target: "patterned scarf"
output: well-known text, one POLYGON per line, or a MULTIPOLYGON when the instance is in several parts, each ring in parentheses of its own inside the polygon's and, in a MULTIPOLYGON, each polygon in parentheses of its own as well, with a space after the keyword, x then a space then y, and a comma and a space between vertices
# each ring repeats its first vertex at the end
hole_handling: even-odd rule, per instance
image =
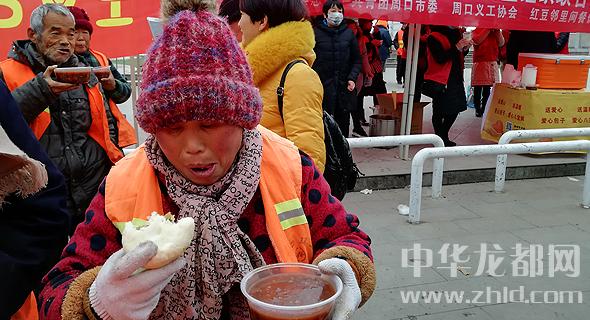
POLYGON ((246 274, 255 268, 264 265, 264 260, 251 239, 238 228, 237 221, 253 197, 259 184, 262 153, 262 135, 256 130, 244 130, 242 147, 231 169, 221 180, 210 186, 198 186, 183 177, 166 159, 153 136, 149 137, 145 144, 145 149, 149 160, 156 170, 164 174, 168 193, 179 209, 178 219, 189 216, 195 218, 196 224, 195 237, 184 255, 188 265, 176 274, 162 293, 160 300, 150 319, 195 319, 204 320, 219 319, 223 310, 223 295, 232 303, 227 307, 232 319, 249 319, 247 303, 239 290, 235 290, 236 286, 246 274))

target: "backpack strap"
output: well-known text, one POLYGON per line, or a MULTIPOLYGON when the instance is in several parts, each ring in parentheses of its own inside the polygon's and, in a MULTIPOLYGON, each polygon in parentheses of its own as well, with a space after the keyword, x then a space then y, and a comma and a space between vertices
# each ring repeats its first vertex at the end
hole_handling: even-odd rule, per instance
POLYGON ((299 63, 306 63, 302 60, 297 60, 291 61, 285 68, 281 77, 280 83, 279 86, 276 91, 278 99, 278 108, 282 119, 283 117, 283 101, 285 90, 285 83, 287 75, 291 68, 295 65, 299 63))

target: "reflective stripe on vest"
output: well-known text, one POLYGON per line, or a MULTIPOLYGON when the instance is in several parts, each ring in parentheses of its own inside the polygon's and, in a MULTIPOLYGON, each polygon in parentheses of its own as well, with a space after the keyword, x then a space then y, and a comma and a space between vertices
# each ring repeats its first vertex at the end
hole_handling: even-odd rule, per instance
MULTIPOLYGON (((279 262, 299 262, 310 263, 313 258, 313 252, 309 227, 300 200, 301 196, 302 174, 301 160, 298 150, 293 143, 260 126, 257 129, 262 133, 263 141, 263 153, 261 167, 261 176, 259 186, 265 209, 266 228, 277 258, 279 262)), ((120 231, 125 223, 131 221, 137 222, 146 220, 153 211, 163 215, 162 195, 156 173, 146 156, 144 147, 140 146, 136 151, 119 161, 111 170, 106 179, 105 196, 105 213, 120 231)))
MULTIPOLYGON (((106 152, 113 164, 124 156, 118 146, 113 143, 110 137, 108 121, 104 107, 104 102, 102 93, 97 85, 91 88, 84 86, 88 95, 92 122, 88 135, 100 145, 106 152)), ((12 91, 34 78, 35 76, 30 67, 12 59, 8 59, 0 62, 0 68, 8 88, 12 91)), ((123 147, 137 143, 134 129, 125 118, 116 105, 111 101, 108 102, 112 113, 117 122, 119 134, 119 145, 123 147)), ((37 139, 41 137, 52 122, 48 106, 38 117, 29 124, 37 139)))

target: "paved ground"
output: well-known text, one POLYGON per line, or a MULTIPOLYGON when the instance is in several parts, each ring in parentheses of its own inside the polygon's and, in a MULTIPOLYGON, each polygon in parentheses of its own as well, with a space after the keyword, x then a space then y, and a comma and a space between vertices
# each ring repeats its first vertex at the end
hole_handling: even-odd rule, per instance
MULTIPOLYGON (((515 181, 507 182, 505 194, 492 193, 493 183, 468 184, 443 187, 444 199, 436 200, 423 197, 422 225, 411 225, 396 212, 398 204, 408 204, 409 190, 376 191, 369 195, 354 193, 348 195, 344 202, 348 210, 359 214, 362 228, 372 237, 378 278, 377 290, 370 301, 355 315, 355 319, 507 319, 573 319, 587 319, 590 312, 590 273, 590 212, 580 207, 583 177, 515 181), (497 294, 487 290, 518 290, 522 286, 527 298, 532 290, 580 291, 584 299, 582 304, 530 304, 497 302, 497 294), (549 276, 549 259, 547 255, 550 244, 556 245, 579 244, 581 273, 578 277, 567 277, 564 272, 557 272, 553 278, 549 276), (515 262, 515 247, 519 243, 528 249, 530 245, 542 245, 544 253, 541 275, 536 277, 515 277, 510 263, 515 262), (416 303, 402 303, 401 293, 408 290, 447 292, 464 289, 466 297, 476 298, 476 290, 485 293, 478 300, 468 303, 428 303, 422 298, 416 303), (402 267, 402 249, 412 249, 415 244, 434 250, 432 266, 421 268, 421 277, 414 277, 412 267, 402 267), (470 261, 458 265, 464 272, 453 277, 449 268, 452 258, 443 264, 439 252, 446 243, 450 244, 449 255, 454 243, 468 248, 457 258, 470 261), (490 254, 504 258, 495 273, 507 272, 504 276, 493 276, 485 272, 479 276, 475 275, 482 260, 487 268, 491 263, 490 254), (499 251, 495 253, 482 253, 482 243, 487 245, 487 249, 499 251), (484 301, 489 294, 491 301, 484 301)), ((536 301, 542 300, 544 293, 535 293, 536 301)), ((426 264, 426 254, 416 260, 426 264)), ((551 302, 556 293, 551 292, 547 296, 551 302)), ((406 264, 411 264, 411 250, 406 264)))

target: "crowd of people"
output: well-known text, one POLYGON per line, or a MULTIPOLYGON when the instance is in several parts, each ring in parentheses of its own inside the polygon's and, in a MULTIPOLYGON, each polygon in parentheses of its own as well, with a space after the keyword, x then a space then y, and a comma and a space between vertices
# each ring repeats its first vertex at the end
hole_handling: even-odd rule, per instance
MULTIPOLYGON (((0 287, 0 319, 249 319, 247 303, 238 284, 247 273, 263 265, 281 262, 315 263, 324 272, 340 276, 345 288, 336 306, 334 319, 347 319, 372 295, 376 281, 369 236, 360 229, 358 217, 348 212, 331 191, 331 180, 321 174, 327 172, 333 147, 328 145, 325 124, 334 118, 341 135, 367 136, 364 99, 387 92, 384 75, 386 61, 396 49, 398 84, 404 84, 408 37, 406 24, 392 38, 387 21, 348 18, 341 0, 325 0, 320 17, 310 17, 304 0, 224 0, 218 8, 213 0, 162 0, 163 30, 147 53, 134 117, 149 138, 131 154, 124 157, 123 148, 138 144, 134 129, 117 106, 131 98, 131 86, 106 55, 92 48, 93 23, 83 8, 43 3, 32 12, 25 40, 16 40, 6 59, 0 62, 0 178, 0 211, 5 219, 0 228, 0 268, 9 276, 0 287), (150 241, 127 253, 122 249, 120 223, 146 219, 154 211, 163 214, 169 211, 175 218, 192 217, 198 220, 195 238, 183 256, 164 267, 136 272, 157 253, 158 247, 150 241), (88 83, 76 84, 57 81, 54 70, 66 67, 108 67, 108 77, 90 76, 88 83), (283 214, 299 222, 284 224, 275 217, 283 214)), ((415 101, 419 103, 422 93, 433 99, 432 127, 448 146, 456 145, 448 134, 459 113, 468 109, 464 83, 465 57, 473 47, 474 62, 471 82, 475 92, 475 116, 481 117, 502 64, 516 64, 519 51, 553 53, 566 51, 569 34, 496 30, 479 28, 470 33, 459 27, 431 25, 421 27, 415 101)))

